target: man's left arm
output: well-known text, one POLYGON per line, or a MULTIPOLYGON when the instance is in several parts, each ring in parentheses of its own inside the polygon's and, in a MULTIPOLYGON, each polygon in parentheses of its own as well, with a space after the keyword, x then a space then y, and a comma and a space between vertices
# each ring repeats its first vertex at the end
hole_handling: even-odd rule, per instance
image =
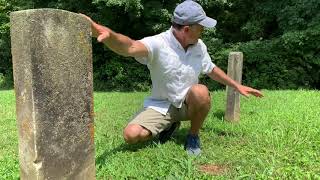
POLYGON ((249 97, 250 94, 255 96, 258 97, 263 97, 263 95, 260 91, 247 86, 242 85, 238 83, 229 77, 226 73, 222 71, 219 67, 215 66, 210 73, 207 74, 210 78, 222 84, 232 87, 236 90, 241 94, 247 97, 249 97))

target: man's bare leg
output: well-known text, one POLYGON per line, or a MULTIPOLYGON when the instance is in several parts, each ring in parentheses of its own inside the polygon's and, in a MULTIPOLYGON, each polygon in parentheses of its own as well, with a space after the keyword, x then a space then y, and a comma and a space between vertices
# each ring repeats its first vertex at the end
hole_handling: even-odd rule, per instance
POLYGON ((199 84, 192 86, 189 91, 186 98, 186 102, 188 106, 188 117, 190 118, 191 122, 191 126, 190 133, 194 135, 200 134, 199 133, 199 131, 210 109, 211 103, 211 98, 208 90, 206 86, 199 84))
POLYGON ((143 127, 137 124, 130 124, 124 129, 123 136, 125 140, 128 144, 133 144, 144 141, 148 140, 152 138, 151 132, 143 127))
POLYGON ((211 100, 209 92, 206 86, 198 84, 196 85, 195 85, 190 88, 186 98, 186 102, 188 107, 188 115, 191 121, 191 126, 189 134, 187 136, 185 147, 186 150, 189 155, 199 155, 201 152, 200 146, 199 131, 210 109, 210 102, 211 100))

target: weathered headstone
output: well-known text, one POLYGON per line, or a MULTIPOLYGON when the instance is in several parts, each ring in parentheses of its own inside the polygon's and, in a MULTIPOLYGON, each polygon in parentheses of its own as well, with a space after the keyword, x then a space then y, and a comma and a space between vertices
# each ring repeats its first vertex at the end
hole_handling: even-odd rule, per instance
MULTIPOLYGON (((240 94, 234 88, 227 86, 226 90, 227 92, 227 102, 225 115, 225 119, 228 121, 235 122, 240 120, 240 94)), ((241 84, 242 76, 243 57, 243 53, 239 52, 232 52, 229 54, 228 63, 228 73, 227 71, 228 76, 237 82, 241 84)))
POLYGON ((71 179, 82 180, 95 179, 95 160, 93 112, 92 54, 91 39, 91 30, 90 23, 83 17, 75 13, 53 9, 37 9, 11 12, 11 36, 15 91, 16 95, 16 108, 19 133, 19 151, 20 173, 21 179, 71 179))

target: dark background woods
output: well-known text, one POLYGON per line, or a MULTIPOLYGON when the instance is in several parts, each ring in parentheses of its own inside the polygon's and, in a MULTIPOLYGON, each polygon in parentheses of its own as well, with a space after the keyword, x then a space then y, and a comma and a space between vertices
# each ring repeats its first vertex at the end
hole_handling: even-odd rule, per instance
MULTIPOLYGON (((320 89, 320 0, 199 0, 198 2, 203 6, 208 16, 215 18, 218 22, 216 28, 205 31, 203 38, 208 47, 209 52, 214 62, 226 71, 228 52, 233 51, 242 51, 244 55, 244 62, 243 83, 257 88, 272 89, 320 89)), ((170 27, 171 15, 177 3, 182 2, 177 0, 164 0, 160 1, 152 0, 71 0, 67 1, 59 0, 0 0, 0 88, 13 88, 12 67, 10 45, 10 32, 9 13, 13 11, 35 8, 57 8, 75 12, 81 12, 91 16, 94 20, 134 39, 139 39, 164 31, 170 27)), ((95 90, 119 90, 124 91, 139 90, 148 90, 151 82, 149 76, 148 69, 131 58, 125 58, 117 55, 93 39, 94 79, 95 90)), ((221 88, 221 86, 205 77, 201 77, 201 82, 208 85, 210 90, 221 88)))

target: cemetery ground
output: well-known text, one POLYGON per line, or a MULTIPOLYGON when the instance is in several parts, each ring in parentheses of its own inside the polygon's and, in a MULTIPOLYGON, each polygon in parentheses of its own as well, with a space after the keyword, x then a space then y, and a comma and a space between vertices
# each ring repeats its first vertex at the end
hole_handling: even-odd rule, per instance
MULTIPOLYGON (((249 98, 241 97, 241 119, 239 123, 231 123, 224 121, 224 115, 226 99, 224 91, 212 91, 212 107, 201 131, 202 155, 198 157, 189 157, 183 149, 184 139, 189 127, 189 122, 184 122, 174 138, 164 144, 159 144, 156 140, 137 145, 125 145, 122 135, 122 131, 127 122, 142 106, 143 98, 149 94, 148 92, 94 92, 96 167, 96 173, 97 179, 240 179, 244 178, 265 179, 320 179, 320 91, 308 91, 304 90, 290 91, 270 91, 264 90, 264 98, 249 98)), ((18 137, 15 106, 14 90, 2 90, 0 94, 0 179, 19 179, 18 144, 18 137)))

